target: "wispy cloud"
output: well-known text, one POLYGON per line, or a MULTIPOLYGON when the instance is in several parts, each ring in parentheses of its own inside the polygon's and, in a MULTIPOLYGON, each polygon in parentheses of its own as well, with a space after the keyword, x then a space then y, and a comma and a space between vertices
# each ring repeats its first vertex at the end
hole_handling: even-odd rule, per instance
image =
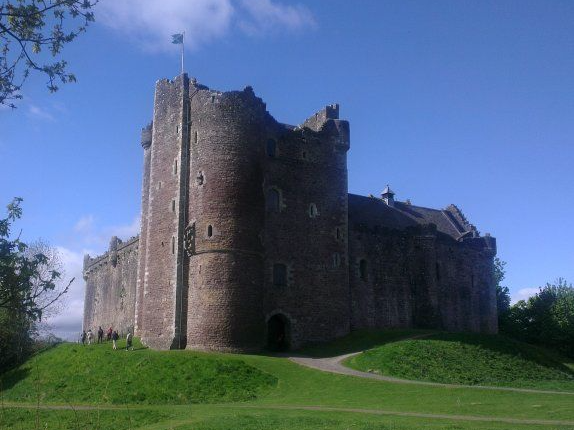
POLYGON ((316 22, 311 12, 305 7, 301 5, 282 5, 270 0, 242 0, 241 5, 247 13, 245 17, 240 21, 240 27, 248 33, 260 33, 278 29, 298 30, 317 26, 316 22))
POLYGON ((104 0, 99 3, 97 11, 98 21, 120 32, 147 49, 154 51, 161 51, 178 48, 170 43, 172 33, 186 31, 186 47, 195 49, 212 41, 226 36, 235 26, 249 33, 260 33, 279 29, 296 30, 315 25, 315 21, 310 11, 301 5, 286 5, 274 0, 162 0, 104 0))
POLYGON ((54 121, 55 119, 54 117, 49 111, 34 104, 29 104, 28 107, 28 116, 37 119, 48 121, 54 121))

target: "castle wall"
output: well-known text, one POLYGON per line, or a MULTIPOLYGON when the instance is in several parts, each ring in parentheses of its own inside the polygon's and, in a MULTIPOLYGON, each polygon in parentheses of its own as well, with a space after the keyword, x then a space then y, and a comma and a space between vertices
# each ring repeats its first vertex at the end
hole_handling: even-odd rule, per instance
POLYGON ((268 129, 268 137, 276 141, 276 153, 273 157, 263 153, 264 178, 263 187, 266 193, 272 189, 278 191, 280 196, 280 211, 266 209, 264 237, 265 251, 265 308, 266 320, 276 314, 281 314, 287 319, 289 326, 290 347, 296 347, 308 342, 324 341, 349 333, 349 299, 347 237, 347 177, 346 154, 349 147, 349 123, 338 119, 338 106, 328 106, 309 119, 300 127, 293 129, 280 125, 268 129), (273 266, 278 263, 287 266, 287 285, 274 285, 273 266))
POLYGON ((147 239, 149 223, 148 219, 150 188, 151 148, 152 140, 152 123, 143 129, 142 128, 141 143, 144 154, 143 168, 141 212, 141 219, 138 262, 136 290, 135 324, 135 335, 142 336, 144 328, 143 323, 144 293, 145 277, 146 269, 145 265, 147 253, 147 239))
POLYGON ((219 93, 205 88, 191 86, 190 91, 190 164, 187 244, 188 260, 187 347, 197 349, 236 350, 262 349, 264 340, 264 317, 262 308, 263 290, 263 249, 261 241, 264 214, 263 179, 259 159, 264 147, 265 122, 268 118, 264 104, 255 96, 250 88, 240 92, 219 93))
POLYGON ((350 277, 352 316, 351 322, 353 329, 370 328, 435 328, 453 331, 467 331, 495 333, 497 329, 497 322, 495 288, 492 276, 492 263, 495 250, 484 243, 483 238, 459 242, 438 233, 433 225, 396 230, 355 224, 351 223, 350 242, 351 270, 350 277), (361 278, 360 260, 366 261, 367 271, 361 278))
POLYGON ((149 194, 147 202, 147 215, 141 217, 147 224, 142 223, 142 230, 146 235, 144 241, 145 249, 142 253, 145 270, 143 276, 143 294, 142 305, 138 314, 138 330, 143 342, 154 348, 165 349, 180 346, 180 338, 176 339, 176 312, 180 309, 176 299, 181 293, 182 233, 180 227, 182 214, 180 210, 181 186, 179 170, 183 137, 184 98, 187 88, 187 75, 181 75, 173 81, 161 80, 156 83, 149 174, 149 194))
POLYGON ((84 331, 90 329, 95 333, 100 325, 105 331, 111 326, 121 334, 133 329, 135 314, 137 268, 139 241, 137 237, 124 243, 114 237, 111 241, 110 250, 101 256, 93 259, 86 255, 84 263, 84 277, 86 284, 85 304, 83 325, 84 331))

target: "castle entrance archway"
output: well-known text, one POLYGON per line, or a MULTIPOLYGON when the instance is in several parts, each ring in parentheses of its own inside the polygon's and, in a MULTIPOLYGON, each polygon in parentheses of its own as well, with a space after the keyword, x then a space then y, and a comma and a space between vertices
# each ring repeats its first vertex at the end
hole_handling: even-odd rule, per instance
POLYGON ((290 343, 290 324, 288 318, 281 314, 275 314, 267 321, 267 348, 272 351, 285 351, 289 349, 290 343))

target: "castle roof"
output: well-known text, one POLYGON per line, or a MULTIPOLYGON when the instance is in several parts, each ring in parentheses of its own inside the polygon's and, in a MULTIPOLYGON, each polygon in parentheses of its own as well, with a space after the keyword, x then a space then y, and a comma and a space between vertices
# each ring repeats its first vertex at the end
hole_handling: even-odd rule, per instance
POLYGON ((444 210, 422 207, 396 201, 393 206, 386 205, 383 200, 373 197, 368 197, 352 194, 348 195, 349 223, 361 224, 372 228, 376 226, 400 230, 419 225, 432 224, 436 225, 438 231, 447 235, 457 240, 470 232, 476 232, 475 228, 463 217, 461 212, 453 204, 444 210))

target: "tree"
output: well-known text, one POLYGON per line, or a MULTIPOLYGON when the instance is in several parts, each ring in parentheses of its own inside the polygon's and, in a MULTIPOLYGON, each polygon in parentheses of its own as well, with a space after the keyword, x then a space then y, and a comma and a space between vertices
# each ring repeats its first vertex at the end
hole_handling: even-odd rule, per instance
POLYGON ((74 279, 62 287, 58 287, 57 281, 61 278, 61 274, 50 261, 48 256, 40 252, 30 252, 28 247, 19 237, 11 238, 11 228, 13 223, 22 216, 21 198, 16 198, 7 206, 8 214, 6 218, 0 220, 0 349, 2 353, 0 357, 0 371, 24 358, 29 350, 36 323, 42 320, 44 313, 52 308, 67 292, 74 279))
POLYGON ((93 7, 99 0, 3 0, 0 4, 0 104, 15 107, 13 101, 23 98, 20 90, 32 70, 46 76, 49 92, 58 91, 58 85, 76 81, 75 75, 67 71, 67 61, 57 58, 65 45, 75 40, 78 35, 84 32, 89 23, 94 21, 93 7))
POLYGON ((509 291, 508 287, 502 285, 502 282, 505 278, 506 271, 505 269, 506 263, 497 257, 495 257, 494 262, 494 275, 496 288, 497 308, 499 318, 499 322, 503 318, 510 308, 510 304, 511 300, 509 291))
POLYGON ((539 289, 539 292, 525 301, 520 301, 511 307, 504 321, 504 325, 501 327, 503 331, 512 336, 525 341, 552 347, 574 358, 574 287, 563 278, 559 278, 553 283, 548 283, 539 289))

